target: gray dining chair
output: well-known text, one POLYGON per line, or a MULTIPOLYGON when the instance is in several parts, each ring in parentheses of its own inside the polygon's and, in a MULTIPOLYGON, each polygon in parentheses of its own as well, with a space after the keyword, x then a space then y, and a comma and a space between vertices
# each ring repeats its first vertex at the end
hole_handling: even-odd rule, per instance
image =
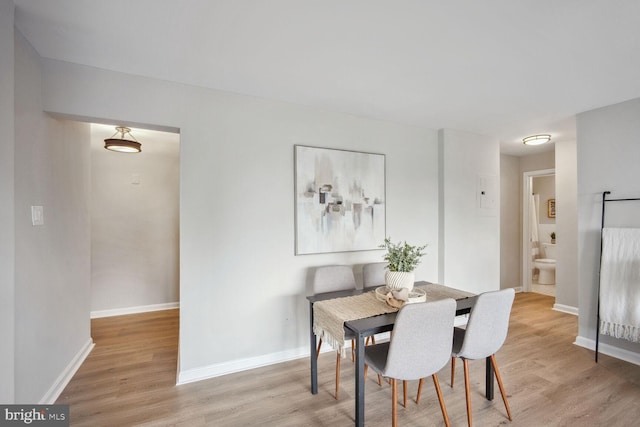
POLYGON ((513 420, 501 377, 495 358, 495 354, 502 346, 506 338, 508 330, 510 313, 514 298, 514 288, 504 289, 505 290, 486 292, 478 296, 470 314, 468 322, 465 328, 455 328, 452 351, 451 387, 453 387, 455 372, 455 359, 459 358, 463 359, 468 426, 472 427, 472 415, 469 374, 468 360, 484 359, 489 357, 491 361, 509 420, 513 420))
POLYGON ((398 312, 390 342, 365 347, 365 379, 369 366, 380 375, 391 379, 392 389, 392 426, 397 426, 397 380, 403 380, 403 385, 409 380, 420 380, 421 386, 424 378, 431 374, 445 423, 449 427, 449 420, 436 372, 446 365, 451 354, 451 347, 456 306, 455 300, 448 298, 431 302, 406 304, 398 312))
POLYGON ((363 265, 363 287, 381 286, 386 284, 385 275, 387 270, 388 262, 377 262, 375 263, 370 263, 363 265))
MULTIPOLYGON (((346 290, 352 290, 356 289, 356 283, 352 268, 350 266, 338 265, 318 267, 315 271, 313 279, 313 293, 316 294, 346 290)), ((341 354, 337 351, 336 362, 336 372, 335 399, 338 399, 339 392, 340 370, 341 354)), ((351 347, 352 363, 355 359, 354 351, 355 343, 355 335, 350 330, 345 328, 345 340, 351 339, 351 347)), ((319 356, 322 344, 322 338, 320 338, 316 353, 316 358, 320 357, 319 356)))

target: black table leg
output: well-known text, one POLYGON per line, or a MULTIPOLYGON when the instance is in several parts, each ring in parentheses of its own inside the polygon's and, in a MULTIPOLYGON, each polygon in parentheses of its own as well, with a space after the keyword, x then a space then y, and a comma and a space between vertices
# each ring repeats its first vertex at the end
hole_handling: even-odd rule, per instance
POLYGON ((312 394, 318 394, 318 378, 317 371, 316 342, 316 337, 313 330, 314 317, 313 312, 313 303, 310 303, 310 356, 311 390, 312 394))
POLYGON ((356 367, 355 390, 356 395, 355 404, 355 425, 358 427, 364 427, 365 389, 364 366, 364 336, 360 334, 357 334, 356 345, 356 367))
POLYGON ((494 396, 494 372, 490 357, 486 357, 486 387, 485 394, 487 400, 493 400, 494 396))

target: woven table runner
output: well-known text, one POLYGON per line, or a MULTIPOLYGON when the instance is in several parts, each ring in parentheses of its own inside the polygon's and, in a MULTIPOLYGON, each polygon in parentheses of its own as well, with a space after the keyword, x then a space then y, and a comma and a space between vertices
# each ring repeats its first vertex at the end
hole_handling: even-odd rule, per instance
POLYGON ((390 306, 385 302, 378 300, 373 292, 368 292, 359 295, 339 298, 328 300, 315 302, 313 306, 314 316, 313 333, 341 353, 342 357, 345 357, 345 351, 344 347, 345 335, 344 324, 346 321, 355 320, 398 311, 398 309, 390 306))
MULTIPOLYGON (((366 318, 398 311, 398 309, 389 305, 385 302, 378 300, 373 291, 358 295, 315 302, 313 306, 314 314, 313 333, 341 353, 342 357, 346 355, 344 346, 345 338, 344 322, 366 318)), ((415 287, 425 290, 427 302, 446 298, 463 299, 475 295, 471 293, 437 284, 429 284, 415 287)))

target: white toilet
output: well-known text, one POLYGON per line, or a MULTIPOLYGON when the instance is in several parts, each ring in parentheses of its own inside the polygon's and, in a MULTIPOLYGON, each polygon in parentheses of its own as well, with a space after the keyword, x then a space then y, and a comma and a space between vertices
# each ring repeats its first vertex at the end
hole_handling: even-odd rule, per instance
POLYGON ((538 283, 550 285, 551 284, 555 284, 555 271, 556 267, 555 254, 555 244, 547 243, 541 243, 544 251, 544 258, 537 259, 534 261, 534 265, 539 271, 538 283))

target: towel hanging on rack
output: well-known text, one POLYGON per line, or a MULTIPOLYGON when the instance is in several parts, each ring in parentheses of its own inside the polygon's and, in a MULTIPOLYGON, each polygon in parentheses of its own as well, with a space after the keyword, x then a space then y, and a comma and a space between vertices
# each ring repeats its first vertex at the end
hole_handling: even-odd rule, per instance
POLYGON ((602 236, 602 248, 600 294, 600 333, 635 342, 640 342, 640 228, 604 228, 602 236))

